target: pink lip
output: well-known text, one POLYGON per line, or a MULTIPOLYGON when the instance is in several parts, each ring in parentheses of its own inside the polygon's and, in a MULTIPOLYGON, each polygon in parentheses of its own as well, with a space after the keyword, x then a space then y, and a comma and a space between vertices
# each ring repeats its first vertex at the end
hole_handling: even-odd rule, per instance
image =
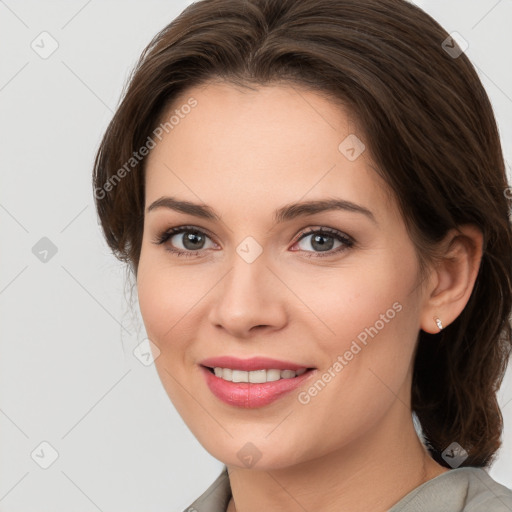
MULTIPOLYGON (((211 392, 219 399, 228 404, 243 408, 256 408, 265 406, 275 401, 284 395, 296 389, 314 374, 317 370, 313 369, 309 370, 297 377, 270 382, 257 384, 258 383, 230 382, 214 375, 209 369, 204 366, 200 366, 201 371, 211 392)), ((230 368, 230 365, 222 366, 218 366, 230 368)), ((284 368, 280 367, 280 369, 292 369, 290 368, 284 368)))
POLYGON ((248 371, 264 369, 279 369, 283 370, 288 369, 296 371, 297 370, 308 367, 296 363, 284 361, 263 357, 255 357, 247 359, 241 359, 230 356, 220 356, 222 357, 209 358, 200 362, 201 365, 212 368, 218 367, 223 368, 229 368, 239 370, 248 371))

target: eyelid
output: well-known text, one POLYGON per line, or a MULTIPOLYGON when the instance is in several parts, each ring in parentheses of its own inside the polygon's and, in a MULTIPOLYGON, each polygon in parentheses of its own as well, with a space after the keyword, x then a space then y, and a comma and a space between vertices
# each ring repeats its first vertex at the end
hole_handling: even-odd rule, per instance
MULTIPOLYGON (((162 245, 171 238, 176 235, 185 232, 197 232, 201 234, 206 235, 211 241, 217 245, 221 245, 215 241, 215 237, 210 233, 210 231, 204 228, 192 225, 182 225, 178 226, 172 227, 163 231, 159 231, 155 236, 152 241, 154 243, 158 245, 162 245)), ((194 252, 199 252, 204 249, 201 249, 194 252)), ((192 253, 195 251, 186 251, 192 253)))
POLYGON ((300 234, 296 240, 295 243, 301 240, 306 236, 315 233, 331 234, 335 236, 351 242, 355 241, 347 234, 336 229, 325 226, 317 226, 315 227, 309 227, 302 230, 300 234))
POLYGON ((167 235, 173 235, 180 232, 187 231, 194 231, 202 233, 208 235, 209 238, 215 239, 215 237, 208 229, 194 225, 177 225, 179 226, 174 226, 164 229, 159 230, 155 236, 154 240, 159 239, 167 235))

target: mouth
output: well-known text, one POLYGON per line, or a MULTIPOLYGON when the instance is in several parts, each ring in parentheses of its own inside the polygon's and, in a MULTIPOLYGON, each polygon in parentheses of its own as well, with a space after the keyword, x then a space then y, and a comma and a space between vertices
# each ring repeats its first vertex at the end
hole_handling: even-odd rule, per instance
POLYGON ((285 379, 294 379, 306 373, 316 369, 317 368, 300 368, 296 370, 273 368, 252 370, 248 371, 230 368, 216 367, 212 367, 201 365, 212 374, 221 379, 228 382, 239 383, 246 383, 261 384, 269 382, 274 382, 285 379))
POLYGON ((204 360, 198 365, 205 379, 206 385, 215 397, 228 405, 246 409, 259 408, 264 407, 290 394, 299 388, 307 385, 318 371, 316 367, 307 367, 301 364, 262 357, 256 357, 249 359, 240 359, 229 356, 224 356, 204 360))

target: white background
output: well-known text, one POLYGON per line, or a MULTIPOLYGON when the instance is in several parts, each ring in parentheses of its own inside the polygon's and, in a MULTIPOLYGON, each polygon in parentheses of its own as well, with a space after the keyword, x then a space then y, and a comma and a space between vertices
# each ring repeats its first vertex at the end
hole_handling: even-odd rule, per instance
MULTIPOLYGON (((154 367, 142 365, 131 352, 146 337, 134 303, 132 316, 124 269, 109 252, 96 221, 91 185, 91 170, 95 150, 119 100, 122 87, 145 44, 189 3, 182 1, 86 1, 0 0, 0 139, 1 149, 0 224, 2 232, 0 276, 0 512, 143 511, 181 511, 206 489, 219 473, 223 465, 208 454, 189 432, 163 390, 154 367), (48 31, 60 46, 48 59, 42 59, 30 46, 42 31, 48 31), (49 442, 60 455, 45 471, 29 455, 44 441, 49 442), (41 237, 49 237, 58 252, 44 264, 31 251, 41 237)), ((457 31, 469 42, 468 55, 475 64, 494 105, 503 140, 506 160, 512 162, 512 64, 510 60, 512 0, 447 0, 417 2, 450 32, 457 31)), ((509 372, 499 394, 505 420, 504 446, 490 473, 497 480, 512 488, 512 380, 509 372)))

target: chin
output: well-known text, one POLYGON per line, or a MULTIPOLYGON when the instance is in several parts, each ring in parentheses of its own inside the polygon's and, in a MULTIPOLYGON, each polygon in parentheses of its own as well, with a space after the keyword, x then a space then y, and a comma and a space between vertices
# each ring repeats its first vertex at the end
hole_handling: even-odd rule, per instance
POLYGON ((242 469, 251 469, 264 471, 268 471, 286 468, 305 461, 303 452, 297 453, 297 446, 283 446, 282 440, 276 437, 272 442, 258 434, 251 442, 251 436, 246 436, 243 441, 239 438, 230 438, 221 445, 218 439, 209 438, 207 443, 202 443, 200 438, 198 438, 204 448, 215 458, 226 465, 242 469))

